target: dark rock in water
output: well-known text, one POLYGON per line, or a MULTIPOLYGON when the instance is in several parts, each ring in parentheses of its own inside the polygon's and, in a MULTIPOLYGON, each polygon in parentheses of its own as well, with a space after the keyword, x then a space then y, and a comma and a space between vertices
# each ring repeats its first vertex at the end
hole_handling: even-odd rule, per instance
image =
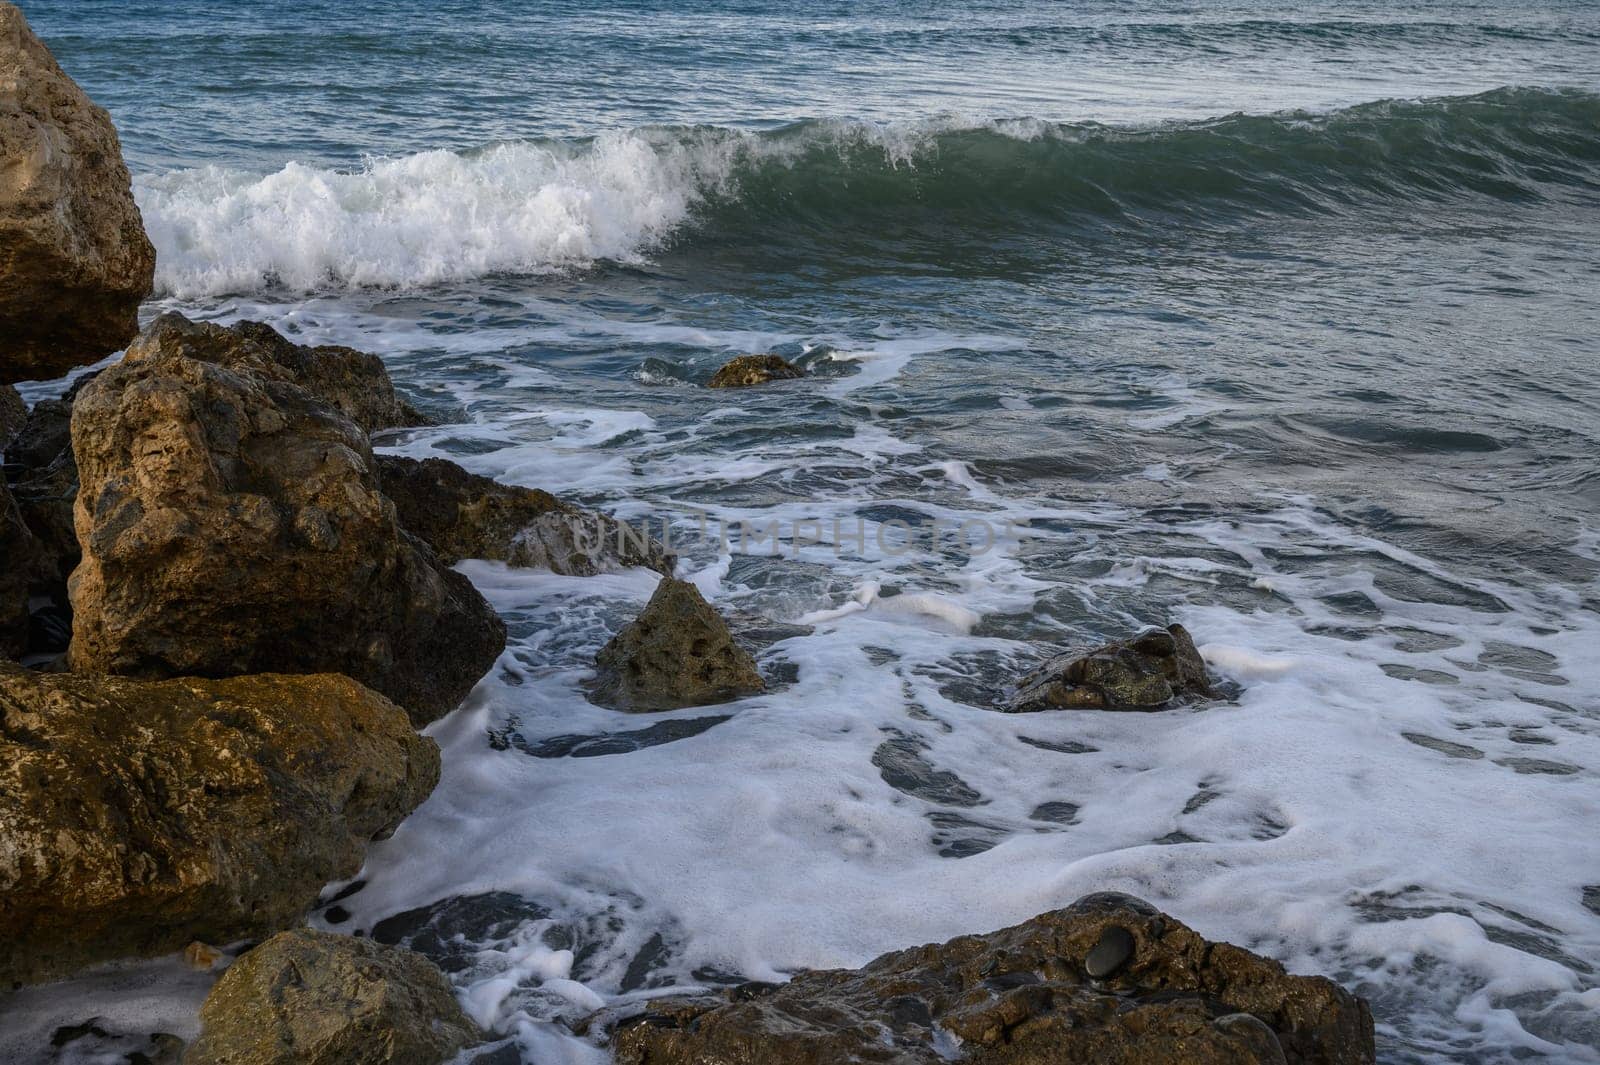
MULTIPOLYGON (((371 937, 379 943, 404 947, 423 955, 445 972, 452 973, 468 969, 477 962, 480 952, 487 948, 511 948, 511 938, 528 923, 550 918, 551 910, 511 892, 488 892, 478 895, 453 897, 393 915, 380 921, 372 928, 371 937)), ((551 943, 548 936, 545 943, 553 949, 568 949, 574 945, 569 941, 551 943)))
POLYGON ((1057 655, 1024 678, 1006 709, 1010 712, 1027 712, 1067 708, 1118 710, 1157 710, 1179 703, 1216 695, 1202 660, 1188 632, 1176 623, 1164 630, 1152 627, 1130 640, 1110 643, 1090 651, 1057 655))
POLYGON ((806 971, 772 993, 746 998, 724 995, 651 1000, 642 1013, 599 1015, 598 1023, 611 1026, 617 1065, 716 1065, 748 1062, 763 1065, 835 1065, 842 1062, 873 1062, 882 1065, 934 1065, 954 1059, 975 1065, 1367 1065, 1375 1060, 1373 1022, 1365 1003, 1324 978, 1288 975, 1279 964, 1229 944, 1213 943, 1143 903, 1098 894, 1006 930, 884 955, 857 971, 806 971), (1132 950, 1119 966, 1091 984, 1083 965, 1113 927, 1130 937, 1132 950))
POLYGON ((35 405, 5 451, 6 465, 32 469, 46 466, 71 447, 70 433, 71 401, 64 399, 47 399, 35 405))
POLYGON ((377 460, 383 491, 395 504, 402 528, 425 541, 448 565, 469 558, 504 561, 513 566, 548 569, 559 574, 583 576, 639 565, 670 576, 676 559, 656 541, 610 517, 574 506, 542 490, 500 484, 489 478, 476 475, 445 459, 420 460, 379 454, 377 460))
POLYGON ((730 715, 717 715, 683 720, 666 720, 642 729, 596 734, 573 734, 552 736, 536 742, 528 740, 513 728, 490 731, 490 745, 497 750, 512 748, 537 758, 598 757, 625 754, 698 735, 730 719, 730 715))
POLYGON ((229 331, 260 346, 272 359, 290 375, 288 379, 327 402, 370 434, 388 429, 432 425, 433 421, 397 394, 383 362, 378 356, 338 345, 310 346, 295 344, 264 323, 243 321, 228 327, 229 331))
POLYGON ((798 379, 805 376, 803 370, 775 354, 751 354, 736 357, 720 368, 707 383, 707 388, 725 388, 748 387, 776 380, 798 379))
POLYGON ((1125 929, 1114 925, 1108 925, 1102 932, 1100 938, 1089 952, 1084 963, 1085 972, 1092 978, 1102 979, 1111 975, 1132 958, 1135 948, 1133 935, 1125 929))
POLYGON ((223 943, 268 933, 300 921, 325 883, 357 872, 368 840, 389 832, 430 793, 440 774, 437 745, 416 733, 399 707, 345 677, 262 675, 223 680, 136 681, 117 678, 39 674, 0 661, 0 928, 0 986, 60 977, 90 963, 176 951, 193 941, 223 943))
POLYGON ((718 703, 765 690, 765 684, 749 654, 735 642, 725 622, 689 582, 664 577, 642 613, 614 637, 597 655, 597 676, 589 697, 600 705, 623 710, 664 710, 718 703))
POLYGON ((454 709, 504 649, 505 625, 465 577, 441 564, 430 548, 400 528, 393 504, 381 493, 367 436, 352 421, 294 383, 251 342, 218 327, 200 327, 168 313, 137 339, 122 362, 101 373, 73 402, 72 437, 81 482, 74 519, 84 558, 70 580, 75 632, 69 657, 73 669, 145 677, 342 672, 399 702, 420 726, 454 709))
POLYGON ((184 1065, 437 1065, 485 1038, 459 1005, 446 978, 422 956, 403 949, 326 932, 301 930, 280 933, 241 956, 221 977, 200 1009, 202 1032, 183 1057, 184 1065))
POLYGON ((10 443, 22 429, 28 419, 28 407, 13 385, 0 383, 0 452, 6 452, 10 443))
POLYGON ((92 363, 124 346, 137 332, 137 308, 153 285, 155 252, 144 230, 111 118, 65 74, 13 4, 0 1, 0 383, 57 377, 78 365, 92 363))

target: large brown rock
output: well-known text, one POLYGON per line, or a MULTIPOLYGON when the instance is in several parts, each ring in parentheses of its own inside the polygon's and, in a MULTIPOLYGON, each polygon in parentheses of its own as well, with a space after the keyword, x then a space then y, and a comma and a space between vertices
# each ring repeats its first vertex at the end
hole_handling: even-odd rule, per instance
POLYGON ((343 346, 308 346, 295 344, 264 323, 241 321, 228 328, 230 332, 259 346, 286 373, 285 377, 323 399, 370 434, 386 429, 429 425, 432 421, 397 393, 380 357, 343 346))
POLYGON ((80 482, 74 513, 83 558, 72 578, 72 669, 143 677, 239 675, 260 672, 343 672, 397 701, 420 726, 455 708, 504 648, 505 626, 466 578, 442 565, 429 548, 399 528, 393 504, 380 492, 368 438, 352 421, 280 375, 259 347, 217 327, 199 327, 168 314, 131 345, 124 361, 105 371, 78 395, 73 407, 72 436, 80 482))
POLYGON ((201 1007, 202 1033, 183 1056, 183 1065, 436 1065, 483 1037, 463 1012, 443 974, 420 954, 364 939, 308 930, 282 932, 245 953, 224 973, 201 1007))
POLYGON ((32 672, 0 661, 0 929, 0 987, 58 977, 89 963, 176 951, 195 940, 222 944, 296 924, 327 881, 349 877, 359 869, 366 841, 389 832, 428 795, 439 777, 436 743, 416 733, 399 707, 342 675, 262 675, 215 681, 184 679, 159 682, 32 672))
POLYGON ((630 566, 647 567, 670 577, 675 559, 651 538, 610 517, 571 505, 542 490, 501 484, 489 478, 475 475, 442 458, 420 460, 379 454, 377 461, 384 493, 394 501, 402 527, 423 540, 448 564, 471 558, 503 561, 513 566, 548 569, 561 575, 586 576, 630 566))
POLYGON ((616 709, 638 711, 664 710, 718 703, 765 690, 765 683, 749 653, 736 642, 727 625, 691 583, 667 577, 661 581, 643 611, 600 650, 596 658, 597 674, 589 695, 593 702, 616 709))
POLYGON ((155 256, 131 192, 131 181, 112 122, 61 69, 15 5, 0 0, 0 382, 55 378, 76 366, 96 361, 126 344, 137 332, 137 307, 152 288, 155 256))
POLYGON ((775 354, 748 354, 735 357, 719 369, 707 383, 707 388, 728 388, 749 387, 777 380, 797 379, 805 376, 803 370, 775 354))
POLYGON ((1056 709, 1153 710, 1216 695, 1202 659, 1186 629, 1175 623, 1165 629, 1149 628, 1131 640, 1113 642, 1086 652, 1073 652, 1053 657, 1023 679, 1006 709, 1016 713, 1056 709))
POLYGON ((935 1065, 952 1060, 979 1065, 1365 1065, 1375 1061, 1373 1025, 1367 1004, 1324 978, 1287 975, 1281 965, 1229 944, 1209 942, 1181 923, 1128 896, 1100 893, 1006 930, 883 955, 860 970, 803 972, 786 985, 746 985, 726 995, 657 1001, 617 1025, 613 1038, 618 1065, 833 1065, 846 1061, 882 1065, 935 1065))

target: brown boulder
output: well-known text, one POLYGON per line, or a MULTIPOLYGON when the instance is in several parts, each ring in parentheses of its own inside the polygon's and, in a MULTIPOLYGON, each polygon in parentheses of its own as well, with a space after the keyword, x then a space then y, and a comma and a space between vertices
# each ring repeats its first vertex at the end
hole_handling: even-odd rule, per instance
POLYGON ((1087 896, 1071 906, 1001 931, 883 955, 859 970, 802 972, 786 985, 745 985, 725 995, 655 1001, 615 1025, 613 1040, 618 1065, 835 1065, 840 1062, 931 1065, 957 1059, 971 1065, 1369 1065, 1375 1060, 1373 1023, 1366 1004, 1325 978, 1288 975, 1281 965, 1229 944, 1213 943, 1135 898, 1110 893, 1087 896))
POLYGON ((1177 703, 1215 696, 1215 691, 1192 639, 1182 625, 1174 624, 1164 629, 1152 628, 1127 641, 1117 641, 1089 651, 1059 654, 1022 679, 1007 709, 1013 713, 1055 709, 1158 710, 1177 703))
POLYGON ((589 696, 595 703, 616 709, 638 711, 668 710, 723 702, 765 690, 765 684, 749 653, 736 642, 725 622, 691 583, 667 577, 660 582, 644 610, 601 649, 596 658, 597 674, 589 696))
POLYGON ((222 976, 201 1007, 202 1032, 182 1058, 184 1065, 437 1065, 483 1037, 461 1008, 444 976, 420 954, 369 940, 304 929, 279 934, 243 954, 222 976))
POLYGON ((173 952, 196 940, 223 944, 297 923, 325 883, 357 872, 367 840, 388 833, 431 792, 440 771, 437 745, 414 731, 401 709, 346 677, 262 675, 215 681, 184 679, 159 682, 36 673, 0 661, 0 928, 0 987, 52 978, 100 961, 173 952))
POLYGON ((230 676, 261 672, 343 672, 397 701, 420 726, 457 706, 504 648, 505 626, 465 577, 441 565, 428 547, 399 528, 393 504, 380 492, 368 438, 353 422, 263 363, 258 345, 215 327, 199 327, 167 314, 131 346, 124 361, 105 371, 78 395, 73 407, 72 436, 81 484, 74 519, 84 558, 72 577, 73 638, 69 658, 73 669, 143 677, 230 676))
POLYGON ((96 361, 126 344, 137 332, 137 306, 152 288, 155 256, 131 192, 131 180, 110 118, 65 74, 13 4, 0 0, 0 382, 56 378, 75 366, 96 361))
POLYGON ((323 399, 370 434, 387 429, 429 425, 433 422, 398 394, 380 357, 346 347, 296 345, 263 322, 241 321, 229 327, 229 331, 260 346, 287 375, 288 379, 323 399))
POLYGON ((653 540, 610 517, 573 506, 542 490, 501 484, 489 478, 475 475, 442 458, 420 460, 379 454, 377 461, 384 493, 395 503, 401 526, 429 544, 446 564, 471 558, 503 561, 513 566, 548 569, 559 574, 583 576, 630 566, 642 566, 670 576, 675 558, 653 540))
POLYGON ((798 379, 805 376, 803 370, 775 354, 754 354, 737 356, 719 369, 707 383, 707 388, 723 388, 748 387, 776 380, 798 379))

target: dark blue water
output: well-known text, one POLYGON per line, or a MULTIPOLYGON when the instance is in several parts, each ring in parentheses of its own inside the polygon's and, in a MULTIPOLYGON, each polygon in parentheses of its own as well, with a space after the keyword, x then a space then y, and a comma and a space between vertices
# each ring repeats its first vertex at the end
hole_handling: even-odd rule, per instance
MULTIPOLYGON (((815 625, 768 661, 794 684, 644 750, 607 736, 643 728, 582 699, 586 661, 651 588, 639 575, 576 581, 467 563, 514 631, 504 668, 444 727, 445 783, 395 840, 375 848, 345 930, 458 895, 504 890, 537 910, 454 975, 484 1023, 518 1039, 530 1061, 588 1061, 561 1026, 592 1004, 560 977, 607 1001, 722 974, 771 979, 802 965, 857 965, 879 951, 1001 925, 1107 887, 1145 895, 1202 930, 1339 979, 1373 999, 1384 1061, 1600 1061, 1600 844, 1600 618, 1600 6, 1590 3, 1047 4, 569 3, 218 4, 33 1, 22 6, 66 67, 116 118, 160 261, 151 312, 268 319, 289 332, 381 351, 402 388, 455 424, 388 442, 639 517, 780 523, 781 554, 690 541, 685 566, 720 603, 815 625), (1236 705, 1159 715, 998 716, 989 697, 1044 651, 1176 617, 1194 630, 1215 670, 1244 687, 1236 705), (928 541, 905 550, 804 543, 803 521, 1030 522, 1030 536, 990 551, 928 541), (729 355, 775 349, 806 365, 810 381, 733 395, 695 388, 729 355), (900 790, 873 762, 885 735, 915 737, 931 765, 960 777, 959 798, 900 790), (1074 825, 1040 825, 1029 813, 1045 800, 1078 806, 1074 825)), ((190 999, 173 987, 170 1026, 183 1028, 190 999)))

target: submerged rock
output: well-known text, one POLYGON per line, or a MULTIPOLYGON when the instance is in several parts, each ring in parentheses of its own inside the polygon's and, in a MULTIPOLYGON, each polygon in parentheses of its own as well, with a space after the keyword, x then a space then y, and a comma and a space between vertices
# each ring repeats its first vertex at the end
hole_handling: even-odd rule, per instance
POLYGON ((777 380, 797 379, 805 376, 803 370, 775 354, 750 354, 736 357, 720 368, 707 383, 707 388, 725 388, 748 387, 777 380))
POLYGON ((484 1037, 462 1010, 442 973, 418 953, 368 940, 303 929, 279 934, 246 952, 223 974, 199 1010, 203 1031, 182 1057, 184 1065, 437 1065, 484 1037))
POLYGON ((456 707, 504 648, 505 626, 466 578, 442 565, 426 545, 400 529, 393 504, 380 492, 368 438, 351 420, 262 364, 258 346, 217 327, 198 327, 167 314, 131 345, 125 360, 104 372, 79 394, 73 406, 72 437, 81 483, 74 510, 83 559, 71 579, 74 633, 69 658, 73 669, 144 677, 237 675, 261 672, 343 672, 399 702, 421 726, 456 707))
POLYGON ((726 623, 689 582, 664 577, 642 612, 600 651, 596 658, 597 676, 589 697, 598 704, 621 710, 665 710, 718 703, 765 690, 765 684, 748 652, 736 643, 726 623))
POLYGON ((676 559, 657 542, 610 517, 573 506, 542 490, 501 484, 440 458, 420 460, 379 454, 377 461, 384 493, 394 501, 402 527, 428 543, 446 564, 470 558, 503 561, 514 566, 548 569, 559 574, 585 576, 630 566, 643 566, 670 577, 676 559))
POLYGON ((1164 629, 1152 628, 1127 641, 1112 642, 1094 650, 1057 655, 1023 678, 1006 709, 1014 713, 1056 709, 1157 710, 1182 701, 1213 697, 1215 693, 1203 661, 1186 629, 1175 623, 1164 629))
POLYGON ((308 346, 295 344, 264 323, 243 320, 229 327, 229 331, 262 347, 289 375, 288 379, 329 403, 369 434, 387 429, 429 425, 433 422, 397 393, 380 357, 343 346, 308 346))
POLYGON ((342 675, 262 675, 215 681, 186 679, 158 682, 37 673, 0 661, 0 927, 0 987, 53 978, 94 962, 177 951, 194 941, 224 943, 277 930, 301 919, 327 881, 349 877, 359 869, 366 841, 389 832, 430 793, 439 776, 439 754, 435 742, 416 733, 400 708, 342 675))
POLYGON ((1325 978, 1288 975, 1280 964, 1228 944, 1211 942, 1140 900, 1109 893, 1087 896, 1070 906, 998 932, 887 954, 858 970, 802 972, 786 985, 739 988, 725 995, 657 1000, 615 1023, 612 1040, 618 1065, 721 1065, 732 1061, 766 1065, 830 1065, 849 1061, 899 1065, 932 1065, 953 1060, 979 1065, 1362 1065, 1375 1061, 1373 1023, 1366 1004, 1325 978))
POLYGON ((137 307, 152 288, 155 256, 132 195, 130 178, 111 119, 62 70, 43 43, 32 33, 17 6, 0 0, 0 383, 57 377, 76 366, 94 362, 124 346, 137 332, 137 307))

